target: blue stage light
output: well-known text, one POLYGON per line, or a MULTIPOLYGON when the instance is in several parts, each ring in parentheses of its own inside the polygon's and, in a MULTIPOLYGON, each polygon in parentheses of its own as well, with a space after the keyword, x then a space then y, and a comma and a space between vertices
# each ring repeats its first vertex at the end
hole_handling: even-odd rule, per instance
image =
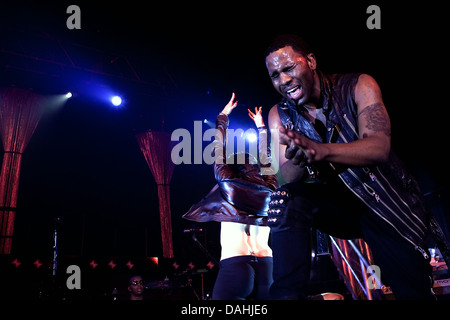
POLYGON ((117 106, 121 105, 122 101, 121 97, 117 96, 113 96, 111 99, 111 103, 115 106, 117 106))
POLYGON ((65 96, 67 99, 71 98, 73 96, 71 92, 67 92, 65 96))
POLYGON ((257 135, 253 133, 248 133, 246 137, 249 142, 253 142, 257 141, 257 135))

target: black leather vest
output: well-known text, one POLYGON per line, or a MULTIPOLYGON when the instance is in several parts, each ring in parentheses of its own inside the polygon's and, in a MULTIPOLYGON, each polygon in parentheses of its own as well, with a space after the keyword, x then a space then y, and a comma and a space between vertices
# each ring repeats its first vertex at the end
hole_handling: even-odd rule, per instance
MULTIPOLYGON (((408 172, 397 156, 391 150, 388 162, 379 165, 368 167, 346 167, 330 163, 333 170, 350 190, 368 206, 381 219, 392 226, 406 240, 426 256, 426 252, 421 247, 425 239, 428 225, 428 215, 422 194, 416 181, 408 172)), ((278 111, 280 119, 284 126, 294 129, 309 138, 320 143, 347 143, 359 139, 357 116, 357 108, 354 97, 355 87, 360 74, 338 74, 329 76, 319 72, 321 84, 321 101, 327 121, 325 142, 316 130, 302 108, 291 105, 284 99, 278 105, 278 111)))

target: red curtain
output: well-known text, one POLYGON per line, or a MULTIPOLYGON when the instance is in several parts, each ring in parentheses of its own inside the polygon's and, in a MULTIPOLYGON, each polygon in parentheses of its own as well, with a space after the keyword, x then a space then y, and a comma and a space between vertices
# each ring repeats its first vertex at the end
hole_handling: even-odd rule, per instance
POLYGON ((171 221, 170 194, 170 182, 174 168, 174 164, 171 159, 171 149, 172 143, 170 134, 165 131, 148 131, 137 135, 137 139, 141 150, 154 177, 158 187, 159 210, 160 216, 161 231, 163 254, 164 258, 173 258, 172 226, 171 221))
POLYGON ((44 101, 43 97, 28 90, 16 88, 0 89, 0 131, 4 152, 0 176, 0 254, 9 254, 11 251, 12 240, 17 202, 19 180, 22 155, 39 122, 43 111, 44 101))

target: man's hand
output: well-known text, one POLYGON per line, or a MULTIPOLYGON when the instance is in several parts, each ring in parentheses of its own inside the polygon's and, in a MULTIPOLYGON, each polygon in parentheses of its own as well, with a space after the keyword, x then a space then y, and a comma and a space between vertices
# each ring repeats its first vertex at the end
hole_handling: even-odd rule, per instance
MULTIPOLYGON (((280 132, 284 134, 292 140, 286 151, 285 157, 292 160, 295 165, 295 161, 299 161, 300 160, 293 160, 302 158, 299 163, 306 162, 310 163, 319 161, 324 160, 327 155, 327 149, 325 144, 319 144, 309 139, 295 131, 284 128, 280 128, 280 132)), ((304 166, 307 163, 303 163, 304 166)))
POLYGON ((295 141, 291 139, 289 144, 286 148, 285 155, 286 159, 291 160, 292 164, 297 165, 299 165, 303 167, 307 164, 307 158, 305 155, 304 151, 298 146, 293 142, 295 141))

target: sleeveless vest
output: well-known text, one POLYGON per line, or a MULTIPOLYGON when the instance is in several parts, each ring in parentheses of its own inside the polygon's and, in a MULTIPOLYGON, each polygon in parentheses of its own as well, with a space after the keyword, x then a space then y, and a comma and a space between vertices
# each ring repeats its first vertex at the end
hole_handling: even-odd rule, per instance
MULTIPOLYGON (((408 172, 397 156, 391 150, 388 162, 377 165, 366 167, 348 167, 337 164, 329 163, 334 173, 339 175, 344 184, 382 220, 387 223, 427 258, 428 254, 422 247, 426 236, 429 216, 418 183, 408 172)), ((321 101, 326 119, 326 131, 325 142, 307 116, 303 107, 296 107, 284 99, 277 106, 281 122, 286 127, 294 130, 319 143, 348 143, 359 139, 357 116, 357 107, 355 101, 355 87, 360 74, 344 74, 326 75, 319 72, 319 76, 321 83, 321 101)))

